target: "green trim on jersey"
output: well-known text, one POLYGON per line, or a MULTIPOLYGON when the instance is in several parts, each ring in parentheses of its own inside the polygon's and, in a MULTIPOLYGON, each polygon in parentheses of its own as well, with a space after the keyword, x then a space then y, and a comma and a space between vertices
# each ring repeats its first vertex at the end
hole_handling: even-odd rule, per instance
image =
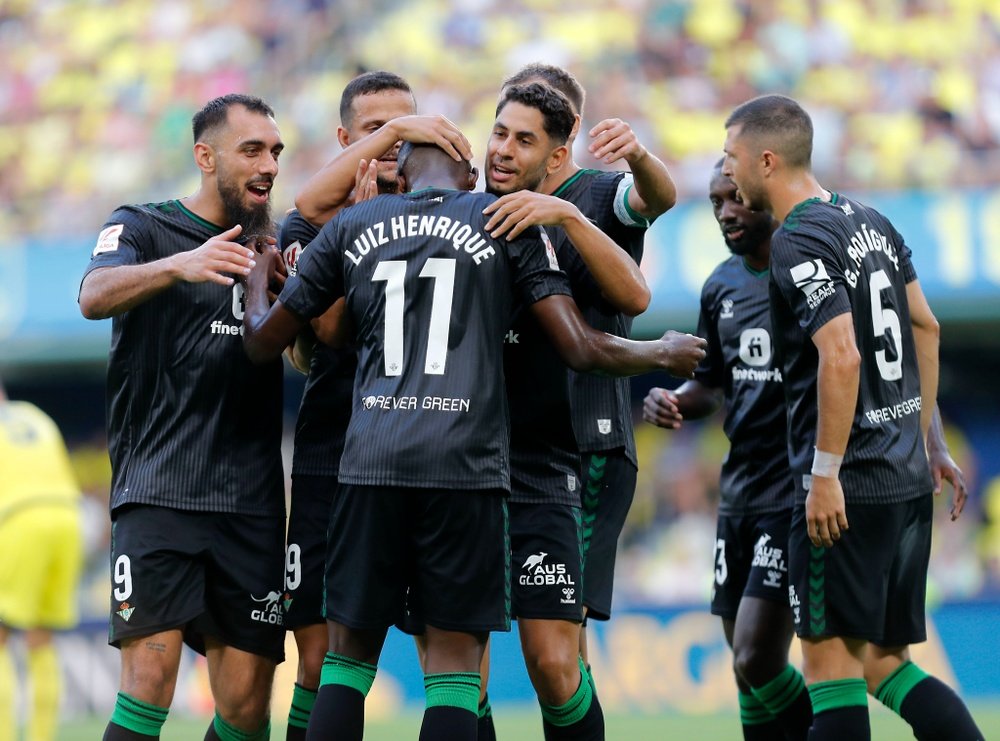
POLYGON ((167 203, 176 204, 177 208, 186 216, 200 225, 212 230, 224 231, 224 228, 209 221, 201 217, 186 207, 178 198, 167 203))
POLYGON ((580 169, 557 188, 552 194, 553 196, 560 197, 563 192, 569 188, 572 184, 586 173, 595 173, 599 174, 601 171, 593 169, 580 169))
POLYGON ((648 218, 639 213, 629 204, 628 195, 634 188, 634 180, 626 188, 623 197, 622 204, 626 212, 633 221, 641 228, 649 228, 654 219, 648 218))
POLYGON ((819 197, 813 197, 796 204, 786 217, 781 226, 783 228, 789 231, 794 231, 798 228, 801 212, 814 203, 823 202, 819 197))
POLYGON ((741 261, 744 268, 748 272, 756 278, 760 278, 769 275, 769 267, 763 269, 759 271, 751 267, 744 257, 741 261))

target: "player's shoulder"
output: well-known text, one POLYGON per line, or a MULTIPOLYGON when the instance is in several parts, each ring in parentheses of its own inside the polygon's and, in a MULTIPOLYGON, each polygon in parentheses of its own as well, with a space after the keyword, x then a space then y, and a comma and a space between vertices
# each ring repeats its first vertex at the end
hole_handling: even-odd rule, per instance
POLYGON ((742 264, 742 257, 732 255, 717 265, 706 278, 702 287, 702 298, 705 299, 733 289, 739 286, 746 271, 742 264))
POLYGON ((312 241, 320 231, 319 227, 310 222, 301 215, 297 209, 293 209, 286 216, 281 225, 279 233, 279 245, 282 250, 296 242, 303 246, 312 241))

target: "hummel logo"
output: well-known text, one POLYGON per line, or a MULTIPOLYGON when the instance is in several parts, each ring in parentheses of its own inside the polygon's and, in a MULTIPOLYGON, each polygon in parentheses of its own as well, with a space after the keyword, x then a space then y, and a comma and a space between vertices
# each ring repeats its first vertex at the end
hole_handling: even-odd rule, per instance
POLYGON ((845 203, 840 207, 843 211, 846 216, 850 216, 854 214, 853 208, 852 208, 850 203, 845 201, 845 203))
POLYGON ((432 202, 443 203, 443 198, 442 196, 439 196, 428 199, 432 202))

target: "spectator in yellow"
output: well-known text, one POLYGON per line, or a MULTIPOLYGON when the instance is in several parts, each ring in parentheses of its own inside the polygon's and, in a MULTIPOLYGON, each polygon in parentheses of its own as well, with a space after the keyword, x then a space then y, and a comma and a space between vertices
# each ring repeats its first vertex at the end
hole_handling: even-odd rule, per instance
POLYGON ((7 643, 12 630, 25 632, 29 696, 25 741, 50 741, 55 738, 60 692, 60 670, 52 640, 52 630, 71 628, 77 623, 76 593, 82 560, 82 540, 79 508, 80 491, 74 479, 64 441, 55 423, 42 411, 26 401, 9 401, 0 383, 0 739, 16 739, 15 694, 18 683, 7 643))

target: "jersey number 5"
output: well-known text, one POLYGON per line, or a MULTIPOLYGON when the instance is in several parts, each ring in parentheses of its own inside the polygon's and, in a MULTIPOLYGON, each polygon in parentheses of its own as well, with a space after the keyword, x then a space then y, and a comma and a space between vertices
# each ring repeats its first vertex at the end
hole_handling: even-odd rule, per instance
MULTIPOLYGON (((428 258, 417 277, 434 279, 435 283, 432 297, 424 371, 427 374, 444 375, 456 270, 456 260, 444 258, 428 258)), ((403 370, 404 338, 405 282, 407 261, 381 261, 375 268, 371 281, 386 281, 384 319, 384 369, 386 376, 400 376, 403 370)))
POLYGON ((881 291, 892 287, 890 280, 884 270, 878 270, 871 275, 869 281, 872 321, 875 338, 888 335, 887 340, 891 339, 895 347, 895 360, 889 360, 885 349, 878 350, 875 354, 878 368, 883 379, 890 381, 899 380, 902 376, 902 361, 901 328, 898 314, 891 308, 883 307, 881 299, 881 291))

